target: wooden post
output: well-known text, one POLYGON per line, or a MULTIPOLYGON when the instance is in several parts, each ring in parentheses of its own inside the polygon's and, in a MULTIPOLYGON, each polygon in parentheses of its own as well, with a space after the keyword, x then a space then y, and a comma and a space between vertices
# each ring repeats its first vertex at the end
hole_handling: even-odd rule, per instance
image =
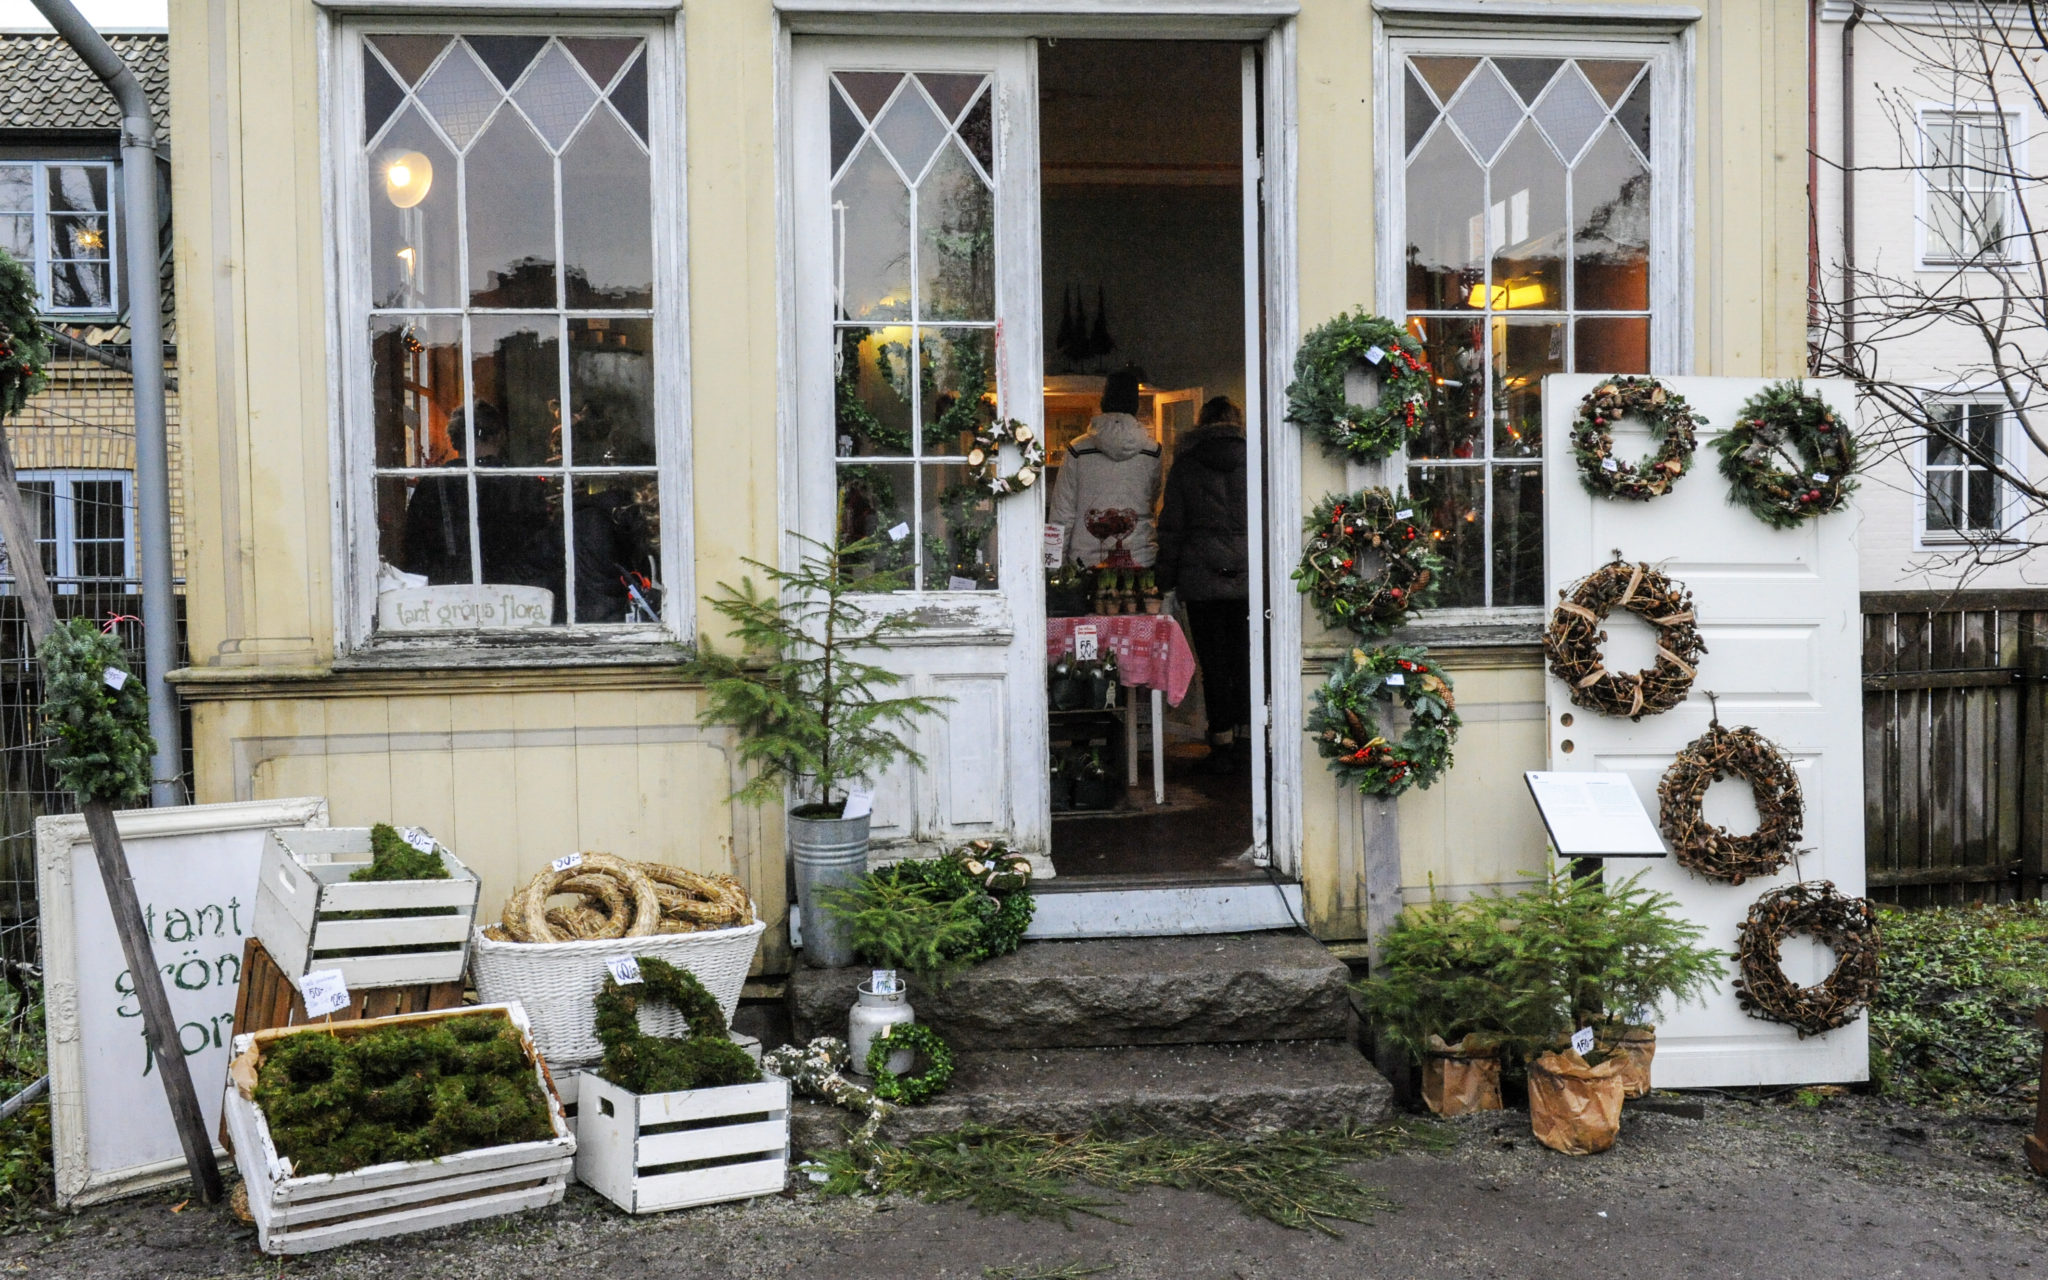
POLYGON ((2016 770, 2019 783, 2020 898, 2025 901, 2040 898, 2048 884, 2048 783, 2044 783, 2040 762, 2048 756, 2048 608, 2020 613, 2017 632, 2021 681, 2020 707, 2021 761, 2032 762, 2032 767, 2016 770))
MULTIPOLYGON (((199 1199, 209 1205, 222 1199, 222 1180, 158 967, 110 804, 99 800, 85 801, 83 811, 117 931, 143 1016, 145 1038, 161 1079, 199 1199)), ((55 604, 41 569, 34 531, 19 492, 6 433, 0 431, 0 538, 4 536, 28 622, 31 641, 37 648, 56 628, 55 604)))
MULTIPOLYGON (((2029 1164, 2037 1174, 2048 1176, 2048 1035, 2044 1035, 2041 1075, 2041 1087, 2037 1103, 2036 1133, 2026 1137, 2023 1146, 2029 1164)), ((2048 1033, 2048 1005, 2037 1010, 2035 1022, 2044 1033, 2048 1033)))
MULTIPOLYGON (((1401 863, 1397 797, 1367 796, 1361 799, 1361 823, 1363 838, 1363 868, 1369 973, 1378 974, 1382 960, 1384 939, 1401 912, 1401 863)), ((1406 1053, 1376 1033, 1372 1045, 1374 1062, 1405 1097, 1412 1096, 1406 1053)))

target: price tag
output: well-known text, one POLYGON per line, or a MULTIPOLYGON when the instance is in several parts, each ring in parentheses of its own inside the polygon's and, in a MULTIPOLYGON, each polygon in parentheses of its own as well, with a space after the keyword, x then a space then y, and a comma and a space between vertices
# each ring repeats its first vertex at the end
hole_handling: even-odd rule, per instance
POLYGON ((1065 526, 1056 524, 1043 525, 1042 560, 1043 567, 1049 569, 1059 569, 1064 562, 1066 534, 1065 526))
POLYGON ((798 1166, 806 1175, 809 1181, 814 1184, 823 1184, 829 1181, 829 1174, 824 1166, 808 1162, 798 1166))
POLYGON ((951 591, 972 591, 977 589, 978 585, 977 580, 955 575, 949 575, 947 589, 951 591))
POLYGON ((1613 472, 1618 471, 1619 467, 1618 461, 1611 457, 1603 459, 1601 463, 1601 470, 1608 472, 1613 472))
POLYGON ((888 536, 892 542, 900 542, 910 534, 910 525, 906 522, 902 522, 888 530, 888 536))
POLYGON ((1405 686, 1405 674, 1399 673, 1389 674, 1384 682, 1386 685, 1396 687, 1405 686))
POLYGON ((636 956, 620 956, 607 959, 606 965, 614 980, 621 986, 642 983, 642 977, 636 956))
POLYGON ((1074 632, 1075 652, 1076 658, 1083 661, 1094 661, 1100 656, 1099 630, 1095 625, 1085 624, 1076 627, 1074 632))
POLYGON ((580 866, 584 856, 579 852, 568 854, 554 860, 551 864, 551 869, 557 872, 567 871, 580 866))
POLYGON ((1366 350, 1365 357, 1370 363, 1376 365, 1385 359, 1385 351, 1379 346, 1375 345, 1366 350))
POLYGON ((1573 1034, 1571 1041, 1571 1048, 1582 1056, 1593 1050, 1595 1043, 1595 1031, 1590 1027, 1580 1029, 1573 1034))
POLYGON ((1813 483, 1822 484, 1830 482, 1831 478, 1830 474, 1817 472, 1812 475, 1813 483))
POLYGON ((1395 514, 1396 518, 1402 520, 1408 520, 1413 518, 1413 510, 1410 508, 1398 510, 1395 514))
POLYGON ((898 990, 896 970, 886 969, 871 970, 870 988, 876 994, 892 994, 898 990))
POLYGON ((420 827, 406 827, 399 830, 400 837, 409 845, 422 853, 432 853, 435 849, 435 843, 432 837, 420 827))
POLYGON ((308 1017, 322 1017, 347 1008, 350 998, 344 975, 338 969, 306 973, 299 980, 301 997, 308 1017))
POLYGON ((871 787, 860 786, 849 787, 844 808, 841 817, 848 818, 866 816, 872 813, 874 793, 871 787))
POLYGON ((116 691, 122 691, 129 679, 129 673, 119 668, 110 666, 103 670, 103 683, 108 687, 116 691))

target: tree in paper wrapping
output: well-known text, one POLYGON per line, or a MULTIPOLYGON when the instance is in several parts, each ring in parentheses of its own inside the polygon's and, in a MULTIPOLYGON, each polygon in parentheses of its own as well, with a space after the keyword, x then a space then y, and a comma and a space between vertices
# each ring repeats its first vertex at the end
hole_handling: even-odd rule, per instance
POLYGON ((146 796, 150 787, 150 763, 156 747, 148 728, 148 707, 145 683, 132 675, 115 638, 86 619, 74 619, 57 627, 37 650, 45 681, 43 724, 56 740, 47 758, 63 784, 85 801, 132 802, 146 796))

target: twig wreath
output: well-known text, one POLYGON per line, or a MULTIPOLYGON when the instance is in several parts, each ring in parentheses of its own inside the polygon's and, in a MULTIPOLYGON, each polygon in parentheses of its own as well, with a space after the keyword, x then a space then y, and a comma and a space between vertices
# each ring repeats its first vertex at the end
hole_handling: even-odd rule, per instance
POLYGON ((1803 829, 1803 800, 1800 784, 1789 760, 1768 740, 1748 725, 1727 730, 1715 719, 1705 733, 1681 749, 1659 783, 1661 829, 1680 864, 1711 879, 1739 886, 1748 878, 1775 874, 1788 863, 1803 829), (1731 776, 1749 781, 1759 818, 1755 831, 1738 836, 1704 819, 1702 804, 1710 784, 1731 776))
POLYGON ((1844 506, 1854 488, 1859 453, 1852 434, 1823 400, 1792 381, 1770 385, 1743 405, 1733 426, 1713 442, 1721 456, 1720 473, 1731 482, 1730 503, 1742 506, 1774 528, 1790 528, 1844 506))
POLYGON ((1363 795, 1396 797, 1414 785, 1427 789, 1453 762, 1452 748, 1461 725, 1450 680, 1427 660, 1427 650, 1420 646, 1398 646, 1371 650, 1355 649, 1333 669, 1326 684, 1316 693, 1307 728, 1342 784, 1355 787, 1363 795), (1389 741, 1380 728, 1377 711, 1396 700, 1408 711, 1409 725, 1397 741, 1389 741))
POLYGON ((987 422, 976 429, 971 448, 964 461, 970 469, 979 469, 976 486, 1003 496, 1023 492, 1033 486, 1042 473, 1045 459, 1044 446, 1031 427, 1015 418, 987 422), (1000 453, 1003 445, 1015 445, 1022 456, 1018 471, 1006 476, 1002 471, 1000 453))
POLYGON ((1413 520, 1405 495, 1371 487, 1354 494, 1325 496, 1306 520, 1304 548, 1293 577, 1301 593, 1309 595, 1325 624, 1369 636, 1383 635, 1407 621, 1411 612, 1433 601, 1442 564, 1413 520), (1378 572, 1370 572, 1377 558, 1378 572))
POLYGON ((884 1028, 873 1041, 865 1065, 874 1082, 874 1094, 882 1100, 911 1106, 920 1105, 945 1089, 955 1069, 954 1054, 934 1030, 922 1024, 898 1023, 884 1028), (888 1060, 896 1051, 907 1049, 924 1059, 925 1069, 921 1073, 900 1075, 887 1069, 888 1060))
POLYGON ((1697 673, 1696 664, 1707 648, 1695 625, 1690 592, 1646 565, 1616 561, 1585 577, 1561 594, 1542 639, 1551 672, 1564 682, 1574 705, 1634 720, 1671 709, 1683 701, 1697 673), (1601 625, 1617 607, 1642 617, 1657 631, 1657 661, 1653 668, 1630 673, 1607 670, 1600 647, 1608 638, 1601 625))
POLYGON ((622 985, 609 974, 595 999, 595 1032, 604 1049, 603 1076, 613 1083, 638 1095, 757 1082, 761 1071, 743 1049, 730 1040, 728 1026, 717 999, 689 972, 654 956, 638 957, 641 983, 622 985), (690 1033, 681 1039, 648 1035, 641 1030, 637 1015, 642 1000, 668 1004, 684 1017, 690 1033))
POLYGON ((1288 417, 1332 451, 1359 460, 1382 459, 1403 446, 1429 402, 1435 386, 1421 344, 1398 323, 1360 310, 1359 314, 1342 313, 1305 336, 1296 356, 1294 381, 1288 387, 1288 417), (1353 369, 1364 369, 1377 378, 1381 392, 1377 406, 1369 408, 1349 403, 1345 389, 1346 377, 1353 369))
POLYGON ((1696 431, 1702 420, 1681 395, 1666 388, 1655 378, 1644 376, 1618 376, 1604 381, 1582 399, 1572 424, 1571 443, 1585 487, 1597 496, 1645 501, 1665 494, 1686 470, 1697 447, 1696 431), (1612 428, 1625 418, 1644 419, 1659 446, 1655 456, 1636 464, 1613 457, 1612 428))
POLYGON ((1850 1024, 1879 993, 1879 938, 1875 910, 1869 900, 1841 895, 1830 880, 1800 882, 1765 893, 1753 905, 1739 933, 1737 958, 1742 972, 1734 987, 1741 1007, 1753 1017, 1794 1026, 1802 1038, 1850 1024), (1806 934, 1835 953, 1836 965, 1822 982, 1810 987, 1799 987, 1783 972, 1780 943, 1792 934, 1806 934))

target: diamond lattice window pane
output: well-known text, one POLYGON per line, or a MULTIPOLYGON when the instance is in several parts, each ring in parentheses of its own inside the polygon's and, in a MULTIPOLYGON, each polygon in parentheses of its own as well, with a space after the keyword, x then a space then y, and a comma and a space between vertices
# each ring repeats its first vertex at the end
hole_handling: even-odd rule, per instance
POLYGON ((648 124, 647 58, 643 56, 636 59, 611 90, 609 100, 628 124, 645 144, 649 137, 648 124))
POLYGON ((979 96, 959 123, 958 134, 983 171, 984 175, 994 175, 992 148, 992 101, 995 90, 991 87, 979 96))
POLYGON ((1617 104, 1643 69, 1644 64, 1637 61, 1594 59, 1580 59, 1575 63, 1608 105, 1617 104))
POLYGON ((993 193, 957 144, 948 143, 919 188, 918 215, 920 238, 920 319, 993 320, 994 238, 993 193))
POLYGON ((1410 60, 1411 67, 1421 75, 1439 102, 1449 102, 1480 61, 1475 57, 1417 57, 1410 60))
POLYGON ((1405 86, 1404 104, 1405 142, 1404 154, 1411 154, 1438 116, 1438 106, 1411 67, 1404 78, 1405 86))
POLYGON ((920 93, 907 85, 876 124, 876 133, 896 160, 908 181, 916 182, 947 133, 947 127, 920 93))
POLYGON ((640 42, 633 38, 601 37, 563 37, 562 42, 596 84, 602 87, 610 84, 620 69, 639 46, 640 42))
POLYGON ((550 48, 535 65, 513 96, 552 147, 558 151, 566 144, 598 95, 561 48, 550 48))
POLYGON ((910 309, 909 254, 909 192, 880 148, 871 139, 860 148, 833 188, 833 204, 839 221, 834 238, 840 292, 838 317, 850 320, 908 320, 910 309))
POLYGON ((899 72, 843 72, 835 77, 866 120, 873 121, 903 78, 899 72))
POLYGON ((503 94, 467 49, 457 46, 419 89, 418 97, 460 150, 468 147, 503 98, 503 94))
POLYGON ((554 187, 553 161, 541 141, 516 112, 501 112, 468 154, 464 166, 469 254, 469 283, 472 305, 482 307, 552 307, 556 305, 554 187))
POLYGON ((1564 261, 1566 234, 1566 170, 1532 124, 1524 125, 1490 170, 1492 263, 1491 267, 1492 305, 1497 310, 1512 309, 1560 310, 1564 305, 1564 261))
POLYGON ((364 60, 364 141, 371 140, 404 101, 404 89, 378 59, 367 55, 364 60))
POLYGON ((1494 65, 1505 77, 1524 103, 1533 103, 1564 61, 1556 58, 1495 58, 1494 65))
POLYGON ((1650 174, 1618 127, 1609 124, 1573 171, 1575 306, 1582 310, 1647 310, 1649 305, 1649 245, 1652 215, 1650 174))
POLYGON ((546 42, 545 37, 517 35, 470 35, 464 39, 502 86, 510 89, 546 42))
POLYGON ((1639 153, 1647 160, 1651 143, 1651 85, 1649 76, 1644 76, 1616 113, 1616 118, 1633 140, 1639 153))
POLYGON ((1405 224, 1409 307, 1416 310, 1463 309, 1471 287, 1483 278, 1484 172, 1452 131, 1440 128, 1430 137, 1407 167, 1405 224))
POLYGON ((378 35, 368 37, 368 43, 381 53, 407 85, 416 85, 451 38, 445 35, 378 35))
POLYGON ((1568 163, 1574 160, 1606 118, 1606 109, 1582 77, 1574 70, 1568 70, 1558 78, 1535 109, 1536 119, 1568 163))
POLYGON ((1449 108, 1449 116, 1483 162, 1489 162, 1522 118, 1523 110, 1519 102, 1498 74, 1489 65, 1473 74, 1449 108))
POLYGON ((567 305, 573 308, 644 308, 652 305, 653 283, 649 158, 612 110, 600 107, 562 156, 564 277, 567 305))
POLYGON ((830 126, 830 173, 836 176, 863 135, 864 126, 838 89, 828 89, 830 126))

